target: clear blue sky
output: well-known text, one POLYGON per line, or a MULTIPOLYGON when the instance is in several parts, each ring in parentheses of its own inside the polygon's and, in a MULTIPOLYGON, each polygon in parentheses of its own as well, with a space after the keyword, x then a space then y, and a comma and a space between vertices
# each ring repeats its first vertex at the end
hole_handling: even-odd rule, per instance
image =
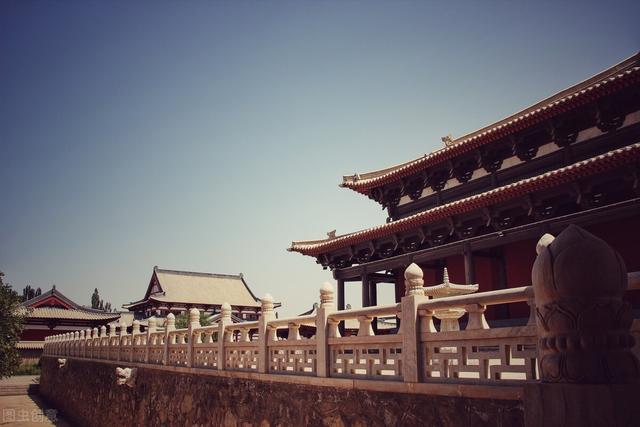
MULTIPOLYGON (((342 1, 250 2, 1 1, 0 12, 0 269, 18 290, 27 284, 47 289, 54 283, 71 298, 88 305, 93 287, 116 306, 142 297, 154 265, 167 268, 226 273, 242 272, 258 297, 268 292, 284 304, 281 314, 290 315, 307 310, 318 297, 319 284, 332 277, 311 259, 284 251, 292 240, 319 238, 334 227, 340 234, 384 222, 386 214, 368 198, 338 187, 342 175, 369 171, 412 159, 440 147, 443 134, 458 136, 492 122, 587 77, 635 53, 640 48, 640 2, 514 2, 342 1)), ((349 287, 346 302, 355 302, 358 289, 349 287)))

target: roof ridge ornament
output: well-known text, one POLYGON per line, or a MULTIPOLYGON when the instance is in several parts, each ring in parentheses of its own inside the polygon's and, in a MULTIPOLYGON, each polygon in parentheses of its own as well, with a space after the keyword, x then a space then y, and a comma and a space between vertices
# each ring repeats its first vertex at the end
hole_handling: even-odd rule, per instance
POLYGON ((454 139, 450 133, 445 136, 441 137, 442 142, 444 142, 445 146, 448 147, 454 144, 454 139))

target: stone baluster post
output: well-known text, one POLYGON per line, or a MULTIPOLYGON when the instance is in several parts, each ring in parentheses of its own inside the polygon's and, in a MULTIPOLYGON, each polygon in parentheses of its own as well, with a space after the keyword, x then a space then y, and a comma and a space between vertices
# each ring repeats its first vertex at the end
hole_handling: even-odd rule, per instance
POLYGON ((122 320, 121 320, 119 325, 120 329, 118 341, 118 361, 122 360, 123 348, 126 345, 127 327, 126 323, 122 320))
POLYGON ((225 332, 225 326, 232 324, 231 315, 231 306, 226 302, 221 305, 221 317, 218 326, 218 361, 217 366, 218 370, 224 370, 226 366, 225 343, 227 338, 225 332))
POLYGON ((117 327, 115 323, 111 323, 109 326, 109 339, 108 337, 109 348, 108 359, 112 360, 112 353, 117 344, 117 333, 116 331, 117 327))
POLYGON ((85 330, 81 330, 79 333, 79 339, 77 355, 80 357, 85 357, 85 352, 84 354, 85 348, 86 339, 85 336, 85 330))
POLYGON ((469 304, 464 307, 468 315, 468 321, 467 325, 466 330, 471 330, 490 329, 484 314, 486 310, 486 306, 478 304, 469 304))
POLYGON ((147 336, 145 351, 145 363, 149 363, 150 346, 155 343, 151 342, 155 339, 151 335, 157 331, 157 319, 153 316, 149 318, 148 317, 147 336))
POLYGON ((77 357, 81 356, 80 349, 80 332, 75 330, 74 335, 73 356, 77 357))
POLYGON ((197 342, 201 342, 200 333, 198 332, 196 338, 195 334, 194 329, 201 327, 200 322, 200 311, 196 308, 189 309, 188 339, 187 346, 187 366, 189 367, 193 366, 193 360, 195 353, 194 344, 197 342))
MULTIPOLYGON (((330 335, 330 326, 328 320, 329 315, 336 311, 334 290, 331 283, 325 281, 320 288, 320 305, 317 310, 316 319, 316 375, 319 377, 326 377, 330 376, 330 355, 328 341, 330 335)), ((338 323, 334 323, 333 332, 339 335, 338 328, 338 323)))
POLYGON ((83 351, 83 355, 86 359, 91 357, 91 347, 90 345, 92 329, 86 329, 85 332, 85 339, 83 345, 84 349, 83 351))
MULTIPOLYGON (((104 352, 103 347, 106 347, 106 343, 108 342, 107 333, 107 329, 105 325, 104 325, 100 327, 100 335, 99 343, 100 347, 99 354, 99 358, 104 358, 103 355, 104 352)), ((108 352, 108 347, 107 350, 108 352)))
POLYGON ((93 359, 99 358, 99 329, 95 326, 92 331, 91 352, 91 358, 95 358, 93 359))
POLYGON ((621 256, 605 242, 579 227, 571 225, 554 239, 549 235, 542 236, 536 248, 538 255, 533 266, 532 277, 537 318, 538 352, 541 383, 529 384, 525 387, 525 422, 527 426, 560 425, 567 426, 631 425, 640 420, 640 406, 637 399, 640 391, 640 367, 637 359, 631 351, 634 341, 629 332, 632 321, 630 304, 621 299, 627 287, 626 268, 621 256))
POLYGON ((375 334, 372 325, 374 318, 370 316, 358 316, 359 327, 358 331, 357 336, 374 336, 375 334))
POLYGON ((175 316, 173 313, 169 313, 166 318, 165 337, 164 349, 163 356, 163 364, 166 365, 168 364, 169 346, 171 337, 170 333, 175 330, 175 316))
POLYGON ((140 342, 140 333, 141 335, 140 326, 140 320, 134 320, 132 324, 131 347, 129 355, 129 361, 132 362, 137 361, 135 358, 135 349, 139 346, 140 342))
POLYGON ((418 308, 420 304, 426 302, 428 298, 424 295, 424 288, 423 271, 417 264, 413 263, 407 267, 404 274, 405 280, 405 295, 401 300, 401 305, 402 309, 400 330, 402 335, 403 344, 402 351, 403 357, 402 372, 404 382, 419 382, 421 376, 422 368, 420 365, 420 334, 418 308))
POLYGON ((294 322, 290 322, 289 324, 288 322, 288 335, 287 340, 290 341, 297 341, 301 340, 300 331, 299 333, 300 328, 300 324, 294 322))
POLYGON ((268 329, 268 322, 275 318, 274 311, 274 301, 272 296, 267 293, 261 300, 261 314, 258 320, 258 349, 259 347, 258 356, 258 372, 263 373, 267 373, 269 370, 269 352, 268 343, 270 339, 268 329))

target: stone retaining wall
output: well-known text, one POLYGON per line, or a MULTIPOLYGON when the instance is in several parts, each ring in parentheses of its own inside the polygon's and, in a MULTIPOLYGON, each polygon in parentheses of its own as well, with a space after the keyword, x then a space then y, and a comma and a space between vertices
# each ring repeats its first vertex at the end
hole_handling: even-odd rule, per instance
POLYGON ((113 363, 68 358, 64 367, 60 368, 56 358, 44 356, 42 360, 41 394, 68 419, 81 426, 320 426, 520 426, 525 423, 521 400, 506 400, 377 391, 340 387, 269 381, 258 379, 184 373, 162 367, 137 367, 135 386, 116 385, 115 367, 113 363))

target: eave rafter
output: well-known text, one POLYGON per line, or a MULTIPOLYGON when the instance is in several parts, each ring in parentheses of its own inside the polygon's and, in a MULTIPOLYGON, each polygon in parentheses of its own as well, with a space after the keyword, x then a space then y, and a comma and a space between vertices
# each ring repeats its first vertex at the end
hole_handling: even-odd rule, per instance
POLYGON ((626 106, 637 105, 640 79, 640 53, 620 64, 582 83, 570 88, 502 121, 457 140, 445 148, 402 165, 378 172, 345 177, 342 186, 367 195, 385 208, 394 207, 402 197, 406 196, 416 201, 422 193, 422 189, 429 187, 436 193, 444 188, 444 176, 455 177, 460 183, 467 183, 473 173, 469 165, 464 165, 470 152, 480 150, 482 157, 476 168, 483 167, 489 174, 501 169, 504 157, 516 154, 521 161, 528 161, 534 158, 542 141, 551 141, 563 148, 575 142, 580 131, 594 125, 604 132, 612 132, 620 127, 629 111, 626 106), (538 135, 530 135, 533 129, 538 135), (422 174, 428 179, 421 179, 422 174))
POLYGON ((309 244, 302 242, 294 243, 290 250, 317 257, 321 265, 336 268, 343 268, 358 262, 369 262, 375 253, 378 258, 384 258, 430 246, 437 246, 447 243, 453 238, 461 239, 476 235, 486 228, 495 231, 506 230, 527 221, 542 220, 566 213, 576 209, 596 207, 628 196, 637 192, 640 155, 640 142, 559 169, 460 200, 436 207, 403 219, 351 234, 309 244))

